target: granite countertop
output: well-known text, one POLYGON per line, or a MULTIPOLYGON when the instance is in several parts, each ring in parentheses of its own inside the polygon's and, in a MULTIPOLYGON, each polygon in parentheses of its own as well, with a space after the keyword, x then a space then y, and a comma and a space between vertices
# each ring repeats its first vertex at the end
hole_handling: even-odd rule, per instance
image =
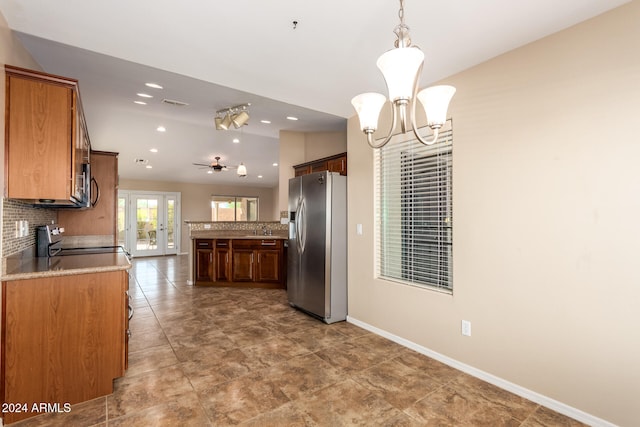
POLYGON ((250 231, 217 230, 192 230, 190 233, 190 239, 248 239, 271 240, 276 239, 283 240, 287 240, 288 236, 282 233, 272 234, 274 235, 254 234, 250 231))
POLYGON ((89 254, 48 257, 14 256, 3 259, 2 272, 0 280, 7 281, 40 278, 69 275, 83 274, 121 270, 127 270, 131 267, 131 263, 125 254, 121 253, 102 253, 100 254, 89 254))

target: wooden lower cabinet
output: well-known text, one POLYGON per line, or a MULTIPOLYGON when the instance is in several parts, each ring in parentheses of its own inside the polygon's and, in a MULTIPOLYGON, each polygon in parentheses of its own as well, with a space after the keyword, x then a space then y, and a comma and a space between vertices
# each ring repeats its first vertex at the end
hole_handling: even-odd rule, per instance
POLYGON ((3 282, 1 372, 1 399, 3 404, 22 403, 28 411, 12 411, 3 413, 4 425, 40 414, 33 411, 34 405, 45 403, 56 405, 74 404, 110 394, 113 390, 113 380, 124 375, 127 364, 128 304, 128 274, 125 270, 21 280, 3 282))
POLYGON ((209 282, 214 280, 214 273, 213 269, 214 265, 213 256, 213 241, 209 239, 197 239, 194 244, 195 246, 194 250, 195 270, 195 278, 196 282, 209 282))
POLYGON ((222 281, 222 282, 231 280, 231 264, 230 259, 231 249, 224 249, 216 248, 214 257, 215 263, 214 269, 215 273, 215 281, 222 281))
POLYGON ((194 268, 196 285, 248 286, 271 287, 284 287, 284 266, 283 241, 279 239, 196 239, 194 245, 194 268))
POLYGON ((282 252, 278 250, 258 250, 256 253, 257 260, 256 275, 256 280, 260 282, 279 282, 282 280, 281 265, 282 252))
POLYGON ((255 281, 254 276, 254 250, 246 248, 234 248, 232 259, 232 280, 235 282, 251 282, 255 281))
POLYGON ((214 274, 213 276, 215 281, 225 282, 231 280, 231 241, 228 239, 216 239, 214 245, 214 274))

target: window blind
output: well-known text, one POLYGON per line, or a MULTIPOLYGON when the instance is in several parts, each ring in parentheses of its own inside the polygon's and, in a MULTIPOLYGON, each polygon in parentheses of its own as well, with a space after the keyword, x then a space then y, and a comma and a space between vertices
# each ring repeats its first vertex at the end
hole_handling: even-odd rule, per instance
POLYGON ((408 284, 433 288, 449 292, 453 290, 452 277, 452 131, 450 120, 434 145, 426 146, 414 139, 406 139, 406 135, 396 135, 393 140, 375 153, 376 205, 376 271, 378 277, 408 284))

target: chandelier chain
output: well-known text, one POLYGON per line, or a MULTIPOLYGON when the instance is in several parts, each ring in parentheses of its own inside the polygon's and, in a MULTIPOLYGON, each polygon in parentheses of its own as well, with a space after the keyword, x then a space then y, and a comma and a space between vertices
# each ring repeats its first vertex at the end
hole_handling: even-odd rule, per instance
POLYGON ((397 48, 402 47, 409 47, 411 44, 411 40, 409 34, 409 27, 405 24, 404 15, 404 0, 400 0, 400 8, 398 14, 400 21, 399 25, 394 29, 394 34, 395 32, 397 38, 393 45, 397 48))

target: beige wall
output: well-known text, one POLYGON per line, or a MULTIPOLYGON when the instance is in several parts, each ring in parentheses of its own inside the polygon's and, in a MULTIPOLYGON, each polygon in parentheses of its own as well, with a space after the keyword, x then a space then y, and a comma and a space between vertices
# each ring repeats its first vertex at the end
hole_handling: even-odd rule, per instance
POLYGON ((288 180, 294 176, 293 166, 299 164, 337 154, 343 153, 347 151, 347 136, 346 132, 319 132, 309 133, 285 131, 281 131, 279 141, 280 152, 279 157, 279 183, 278 202, 280 211, 287 211, 288 199, 288 180))
POLYGON ((184 220, 201 221, 211 221, 210 195, 231 195, 259 197, 259 221, 276 221, 278 217, 274 196, 274 189, 267 187, 244 187, 219 185, 197 184, 174 182, 131 180, 120 179, 119 190, 153 191, 181 192, 181 218, 182 222, 180 251, 186 253, 189 246, 188 227, 184 224, 184 220))
MULTIPOLYGON (((41 67, 35 62, 31 56, 22 45, 15 37, 9 28, 4 16, 0 12, 0 112, 0 130, 0 146, 4 147, 5 111, 5 101, 6 93, 4 65, 7 64, 32 69, 41 70, 41 67)), ((32 212, 35 208, 28 206, 21 206, 21 210, 17 214, 20 219, 26 219, 31 217, 32 212)), ((0 150, 0 164, 4 165, 4 149, 0 150)), ((0 188, 4 189, 4 172, 0 176, 0 188)), ((4 212, 0 212, 0 216, 4 226, 4 212)), ((11 227, 2 227, 6 229, 11 227)))
POLYGON ((454 296, 374 279, 374 248, 372 153, 359 131, 357 118, 349 120, 348 137, 349 173, 349 265, 359 267, 349 269, 349 313, 350 317, 591 415, 624 426, 637 425, 640 390, 640 270, 638 266, 640 254, 640 166, 640 144, 638 126, 640 112, 640 2, 635 1, 616 10, 496 58, 445 80, 458 88, 450 110, 454 125, 454 296), (459 331, 462 318, 472 322, 472 337, 463 337, 459 331), (355 235, 356 223, 364 224, 364 236, 355 235))
MULTIPOLYGON (((3 147, 4 145, 5 113, 5 80, 4 65, 8 64, 25 68, 40 70, 42 69, 35 61, 22 45, 15 37, 9 28, 4 16, 0 12, 0 65, 1 69, 0 88, 0 106, 2 113, 0 116, 0 127, 3 131, 1 133, 0 138, 3 147)), ((4 150, 0 150, 0 159, 4 165, 4 150)), ((4 189, 4 173, 0 177, 0 182, 4 189)))

